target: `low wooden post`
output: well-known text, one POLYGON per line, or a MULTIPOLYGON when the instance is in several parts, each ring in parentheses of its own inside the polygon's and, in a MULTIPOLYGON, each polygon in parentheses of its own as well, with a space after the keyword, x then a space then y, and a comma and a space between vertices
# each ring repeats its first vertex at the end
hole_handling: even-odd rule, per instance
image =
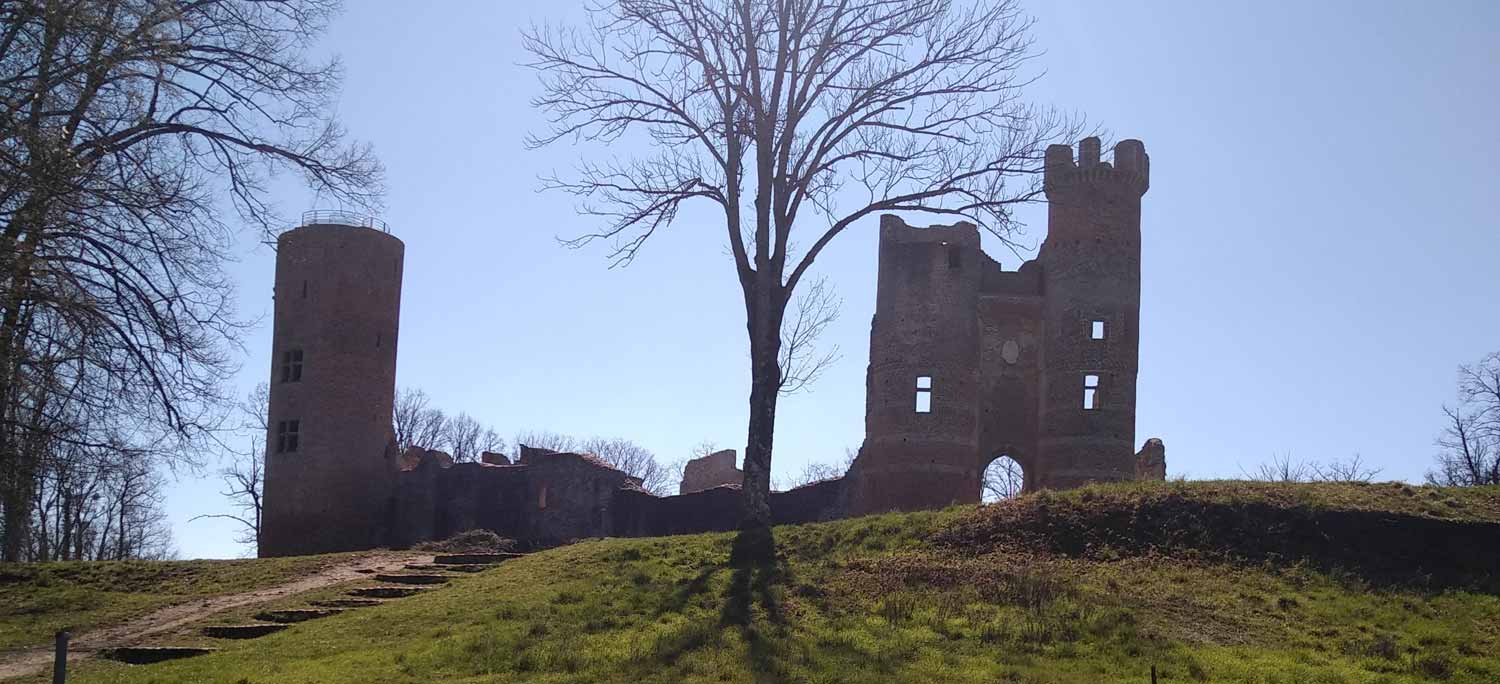
POLYGON ((1151 684, 1157 684, 1157 673, 1156 666, 1153 664, 1151 667, 1151 684))
POLYGON ((68 631, 64 630, 57 632, 55 636, 55 653, 53 677, 53 684, 66 684, 66 678, 67 654, 70 635, 68 631))

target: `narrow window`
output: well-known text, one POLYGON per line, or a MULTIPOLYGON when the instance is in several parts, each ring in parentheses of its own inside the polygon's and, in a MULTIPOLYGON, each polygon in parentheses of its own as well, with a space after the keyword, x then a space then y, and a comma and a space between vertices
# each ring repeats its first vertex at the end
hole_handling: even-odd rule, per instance
POLYGON ((948 267, 954 269, 961 268, 962 259, 961 254, 961 249, 958 245, 948 246, 947 255, 948 267))
POLYGON ((301 295, 303 299, 307 298, 308 292, 308 281, 304 280, 302 284, 301 295))
POLYGON ((1084 387, 1083 410, 1093 410, 1097 408, 1097 394, 1099 386, 1099 375, 1088 374, 1084 376, 1084 387))
POLYGON ((298 349, 284 351, 282 356, 281 379, 282 383, 289 382, 299 382, 302 376, 303 351, 298 349))
POLYGON ((932 380, 931 376, 918 376, 916 380, 916 392, 915 413, 931 413, 931 398, 932 380))
POLYGON ((538 502, 538 509, 547 509, 547 497, 548 491, 547 487, 544 483, 539 491, 538 502))
POLYGON ((1105 339, 1105 322, 1101 320, 1094 320, 1091 325, 1091 339, 1096 340, 1101 340, 1105 339))
POLYGON ((277 438, 277 453, 291 453, 298 451, 300 432, 300 420, 295 420, 278 421, 277 438))
POLYGON ((376 344, 376 348, 380 348, 382 344, 382 334, 377 331, 376 344))

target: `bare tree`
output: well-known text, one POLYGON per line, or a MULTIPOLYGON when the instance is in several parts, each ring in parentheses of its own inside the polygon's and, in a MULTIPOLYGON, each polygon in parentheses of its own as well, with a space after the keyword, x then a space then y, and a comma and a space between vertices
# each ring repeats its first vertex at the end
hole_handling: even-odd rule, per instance
POLYGON ((485 429, 477 420, 465 413, 462 413, 446 422, 443 443, 456 462, 469 462, 478 461, 483 448, 482 441, 484 437, 485 429))
POLYGON ((1439 452, 1436 456, 1436 467, 1425 475, 1428 483, 1444 486, 1467 486, 1500 485, 1500 440, 1487 434, 1487 425, 1477 412, 1465 412, 1462 406, 1455 408, 1444 406, 1442 410, 1447 418, 1447 424, 1436 442, 1439 452))
POLYGON ((1363 461, 1362 456, 1357 453, 1345 460, 1334 459, 1325 464, 1311 463, 1313 479, 1324 482, 1372 482, 1382 469, 1371 467, 1363 461))
POLYGON ((1315 474, 1314 468, 1307 463, 1293 458, 1290 452, 1279 454, 1273 454, 1271 461, 1258 465, 1254 471, 1244 473, 1247 479, 1266 482, 1295 483, 1312 481, 1315 474))
POLYGON ((837 345, 820 354, 814 344, 827 326, 837 320, 842 303, 828 286, 825 278, 820 277, 812 282, 805 291, 796 297, 793 318, 782 325, 781 348, 778 364, 782 375, 779 390, 782 395, 794 394, 806 388, 839 358, 837 345))
POLYGON ((774 482, 773 490, 778 491, 786 491, 810 484, 843 477, 848 471, 857 456, 857 450, 846 448, 843 460, 838 464, 819 462, 807 462, 796 475, 782 479, 778 477, 774 482))
POLYGON ((226 447, 226 457, 230 460, 229 464, 219 469, 218 474, 225 488, 220 493, 233 507, 234 513, 203 514, 190 518, 189 523, 201 519, 223 519, 238 523, 240 529, 235 542, 246 546, 252 553, 258 548, 263 508, 264 457, 265 453, 263 439, 268 429, 269 407, 269 384, 261 381, 238 407, 240 420, 236 434, 245 439, 245 448, 226 447))
POLYGON ((594 437, 581 441, 578 450, 598 457, 626 474, 640 479, 645 490, 659 496, 668 494, 674 482, 672 470, 661 465, 657 460, 653 452, 629 440, 618 438, 594 437))
POLYGON ((449 424, 450 420, 441 410, 430 406, 429 396, 421 389, 403 388, 398 391, 393 408, 393 430, 398 448, 402 452, 413 446, 432 449, 446 449, 451 436, 449 424))
POLYGON ((568 435, 545 431, 529 431, 518 434, 514 439, 519 454, 519 450, 522 445, 534 448, 546 449, 558 452, 577 452, 580 447, 580 440, 568 435))
POLYGON ((1472 411, 1475 425, 1479 431, 1493 442, 1500 441, 1500 352, 1494 352, 1481 359, 1477 364, 1459 366, 1459 395, 1461 403, 1472 411))
MULTIPOLYGON (((231 465, 218 470, 225 487, 219 494, 229 500, 236 510, 232 513, 199 515, 191 518, 189 522, 201 519, 225 519, 237 523, 241 528, 235 541, 253 550, 258 547, 263 509, 262 498, 264 477, 263 460, 260 454, 251 454, 235 460, 231 465)), ((261 447, 261 440, 253 440, 253 447, 261 447)))
POLYGON ((1014 204, 1038 197, 1045 146, 1077 135, 1073 122, 1022 101, 1032 49, 1028 20, 1012 0, 604 0, 587 8, 588 20, 580 29, 533 28, 522 35, 544 89, 533 103, 552 117, 550 129, 529 139, 531 147, 566 140, 592 142, 605 160, 583 162, 572 176, 545 178, 544 187, 576 195, 581 213, 603 220, 599 229, 569 241, 574 246, 609 240, 613 264, 629 263, 650 237, 679 218, 682 207, 703 203, 720 215, 745 306, 752 372, 743 487, 746 530, 770 525, 769 496, 776 407, 786 375, 781 367, 785 308, 818 256, 844 229, 882 212, 921 211, 968 219, 1012 245, 1014 204), (629 135, 650 145, 651 153, 619 161, 611 144, 629 135))
POLYGON ((59 441, 136 456, 191 458, 195 444, 218 426, 229 400, 221 392, 234 363, 227 352, 245 327, 234 313, 232 286, 222 268, 236 232, 223 219, 226 207, 268 239, 286 223, 267 199, 272 175, 286 170, 300 175, 320 194, 337 202, 368 206, 380 191, 380 168, 365 146, 349 146, 329 112, 338 84, 338 63, 308 59, 309 47, 338 7, 336 0, 39 0, 0 3, 0 506, 3 510, 3 558, 20 557, 45 447, 59 441))
POLYGON ((1013 459, 1003 456, 992 461, 983 473, 982 488, 982 500, 988 502, 1000 501, 1017 496, 1024 490, 1024 473, 1019 463, 1013 459))

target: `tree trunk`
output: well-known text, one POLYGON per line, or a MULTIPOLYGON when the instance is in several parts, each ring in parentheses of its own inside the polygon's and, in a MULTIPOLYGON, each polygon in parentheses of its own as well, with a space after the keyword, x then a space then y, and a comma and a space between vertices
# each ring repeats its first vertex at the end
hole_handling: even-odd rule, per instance
POLYGON ((780 296, 779 278, 773 274, 759 273, 755 284, 755 291, 747 298, 748 330, 750 335, 752 378, 742 493, 742 530, 769 529, 772 519, 769 501, 770 481, 776 410, 781 378, 778 362, 780 346, 780 327, 784 309, 784 298, 780 296))

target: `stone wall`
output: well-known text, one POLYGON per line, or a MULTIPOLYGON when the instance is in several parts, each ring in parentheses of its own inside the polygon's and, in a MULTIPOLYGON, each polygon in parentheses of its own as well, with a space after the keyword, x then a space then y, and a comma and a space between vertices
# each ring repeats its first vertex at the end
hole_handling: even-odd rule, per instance
POLYGON ((683 478, 679 487, 679 494, 688 494, 724 485, 740 485, 743 481, 743 471, 737 468, 737 452, 731 449, 718 451, 700 458, 690 460, 684 465, 683 478))

